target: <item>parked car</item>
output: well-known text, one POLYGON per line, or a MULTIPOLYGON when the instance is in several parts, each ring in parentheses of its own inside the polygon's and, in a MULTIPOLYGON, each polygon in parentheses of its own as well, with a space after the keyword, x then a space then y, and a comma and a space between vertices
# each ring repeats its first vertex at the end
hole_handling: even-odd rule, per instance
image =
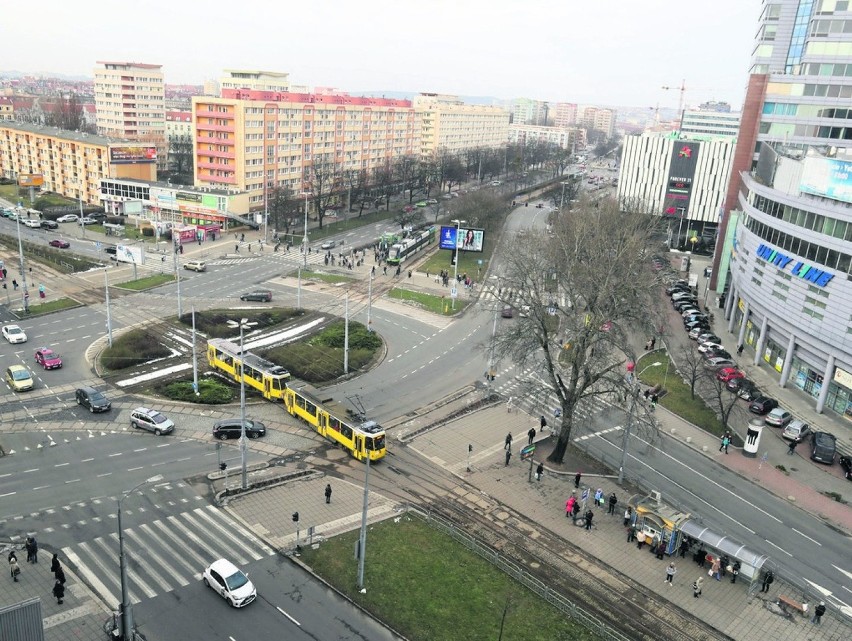
POLYGON ((789 423, 782 432, 782 438, 789 440, 799 442, 803 441, 812 431, 809 425, 803 421, 797 419, 789 423))
POLYGON ((682 311, 681 315, 683 319, 692 318, 698 318, 709 319, 708 315, 700 311, 682 311))
POLYGON ((17 344, 27 342, 27 336, 23 329, 20 326, 13 324, 3 326, 0 332, 5 339, 11 344, 17 344))
POLYGON ((727 367, 722 367, 716 374, 716 378, 721 381, 726 383, 731 380, 735 378, 745 378, 745 373, 733 366, 729 366, 727 367))
POLYGON ((698 321, 693 321, 684 324, 684 330, 688 333, 695 329, 709 329, 709 325, 707 321, 697 320, 698 321))
POLYGON ((21 365, 11 365, 6 369, 5 376, 6 381, 13 391, 18 392, 32 390, 34 387, 34 382, 31 374, 27 368, 21 365))
POLYGON ((810 459, 814 461, 830 465, 833 464, 836 453, 836 438, 832 434, 825 432, 813 432, 812 434, 810 459))
POLYGON ((171 433, 174 429, 174 423, 164 415, 158 411, 142 407, 132 410, 130 417, 130 423, 133 428, 139 429, 143 429, 158 435, 171 433))
POLYGON ((272 292, 268 290, 256 290, 249 292, 245 293, 240 296, 240 301, 253 301, 270 302, 272 299, 272 292))
POLYGON ((191 270, 197 272, 202 272, 206 271, 206 262, 199 260, 191 260, 184 263, 184 269, 191 270))
POLYGON ((321 245, 321 249, 325 250, 329 250, 334 248, 336 245, 336 241, 331 240, 325 242, 321 245))
MULTIPOLYGON (((241 434, 241 423, 239 418, 233 418, 231 419, 223 419, 214 423, 213 432, 213 436, 221 440, 232 438, 240 438, 241 434)), ((247 438, 257 438, 266 435, 266 426, 262 422, 246 419, 245 424, 245 430, 247 438)))
POLYGON ((780 407, 776 407, 767 414, 764 420, 765 424, 775 427, 785 427, 793 418, 792 414, 788 411, 780 407))
POLYGON ((427 201, 423 200, 416 203, 415 202, 415 206, 420 208, 427 207, 428 204, 427 201))
POLYGON ((721 338, 711 332, 707 332, 699 335, 696 340, 700 343, 709 341, 721 344, 721 338))
POLYGON ((714 357, 706 360, 705 367, 714 370, 728 368, 733 368, 737 365, 731 359, 727 358, 718 357, 714 357))
POLYGON ((111 408, 111 403, 104 394, 94 388, 86 386, 75 390, 75 398, 77 405, 85 407, 93 413, 109 411, 111 408))
POLYGON ((219 559, 207 567, 203 573, 203 581, 204 585, 214 590, 232 606, 236 608, 244 607, 256 599, 257 595, 255 587, 245 574, 232 563, 225 559, 219 559))
POLYGON ((710 341, 706 341, 698 345, 698 352, 703 353, 713 352, 722 349, 724 349, 722 345, 718 343, 710 341))
POLYGON ((45 370, 54 369, 58 369, 62 367, 62 360, 59 354, 47 347, 43 347, 35 351, 35 362, 42 366, 45 370))
MULTIPOLYGON (((671 296, 672 295, 679 292, 690 292, 691 290, 687 282, 683 280, 679 280, 672 283, 666 287, 666 293, 671 296)), ((665 262, 660 259, 659 263, 660 267, 665 267, 665 262)), ((657 264, 657 261, 654 262, 657 264)))
POLYGON ((700 327, 695 327, 691 329, 688 333, 689 338, 697 341, 701 335, 706 334, 707 328, 698 326, 700 327))
POLYGON ((88 216, 85 216, 79 220, 80 225, 88 225, 95 224, 99 221, 98 220, 92 217, 88 216))
POLYGON ((844 473, 845 479, 852 481, 852 457, 846 456, 840 456, 839 461, 841 467, 844 473))
POLYGON ((431 205, 434 205, 438 204, 438 200, 434 198, 431 198, 426 200, 426 202, 431 205))
POLYGON ((705 358, 709 359, 714 358, 722 358, 726 359, 733 360, 733 358, 731 354, 722 348, 719 348, 712 350, 705 353, 705 358))
POLYGON ((22 221, 24 225, 30 228, 36 229, 41 228, 41 224, 40 220, 36 219, 26 219, 22 221))
POLYGON ((41 220, 40 223, 40 228, 48 230, 53 230, 58 229, 59 226, 57 222, 52 220, 41 220))
POLYGON ((504 306, 501 312, 501 317, 504 318, 513 318, 514 316, 514 311, 513 307, 509 306, 504 306))
POLYGON ((65 249, 70 247, 70 243, 63 239, 52 239, 48 244, 53 247, 65 249))
POLYGON ((693 309, 699 311, 696 299, 685 299, 675 302, 672 307, 681 314, 688 309, 693 309))
POLYGON ((78 216, 74 214, 68 214, 59 217, 56 219, 58 223, 75 222, 78 220, 78 216))
POLYGON ((752 401, 749 406, 749 411, 753 413, 761 416, 766 414, 777 407, 778 407, 778 401, 773 398, 766 396, 760 396, 752 401))

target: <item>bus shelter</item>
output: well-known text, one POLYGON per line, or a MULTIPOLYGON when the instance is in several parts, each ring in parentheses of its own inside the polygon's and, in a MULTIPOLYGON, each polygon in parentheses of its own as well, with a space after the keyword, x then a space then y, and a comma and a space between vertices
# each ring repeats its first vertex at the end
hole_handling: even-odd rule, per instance
POLYGON ((727 536, 719 534, 709 528, 694 520, 688 519, 681 525, 681 531, 683 535, 691 537, 720 557, 727 556, 731 562, 739 561, 741 565, 739 572, 739 576, 752 582, 756 580, 760 574, 761 569, 768 560, 768 556, 759 554, 751 550, 744 545, 727 536))
POLYGON ((658 492, 650 496, 640 495, 635 495, 630 498, 627 504, 633 508, 633 523, 639 531, 643 531, 649 541, 659 537, 665 544, 666 554, 673 554, 678 550, 682 536, 682 525, 688 521, 690 514, 682 512, 662 502, 658 492))

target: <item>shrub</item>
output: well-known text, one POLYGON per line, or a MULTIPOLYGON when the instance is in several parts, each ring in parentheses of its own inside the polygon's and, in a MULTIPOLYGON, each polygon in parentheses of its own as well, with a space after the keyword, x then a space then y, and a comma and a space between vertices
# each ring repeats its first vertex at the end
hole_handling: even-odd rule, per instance
POLYGON ((143 236, 150 237, 154 237, 155 235, 155 231, 153 227, 143 227, 141 230, 143 236))
POLYGON ((102 363, 108 370, 120 370, 135 366, 157 358, 163 358, 171 354, 170 350, 161 344, 158 337, 138 328, 113 340, 113 345, 105 350, 100 358, 102 363))
MULTIPOLYGON (((349 322, 349 344, 350 350, 363 349, 375 351, 381 346, 381 339, 373 333, 368 332, 365 325, 355 322, 349 322)), ((345 341, 345 322, 341 320, 331 324, 318 335, 311 340, 312 344, 343 349, 345 341)))
POLYGON ((201 379, 198 384, 199 392, 197 397, 194 391, 191 380, 174 381, 166 384, 160 391, 164 395, 171 400, 204 404, 222 404, 229 403, 234 397, 234 390, 222 382, 214 379, 201 379))
MULTIPOLYGON (((212 338, 232 338, 238 335, 238 331, 226 325, 229 320, 238 321, 243 318, 259 324, 253 329, 262 329, 280 324, 294 318, 304 316, 304 311, 291 308, 274 308, 261 310, 240 310, 236 311, 228 310, 210 310, 202 312, 196 312, 196 330, 212 338)), ((191 312, 182 315, 179 319, 182 324, 192 327, 192 316, 191 312)))

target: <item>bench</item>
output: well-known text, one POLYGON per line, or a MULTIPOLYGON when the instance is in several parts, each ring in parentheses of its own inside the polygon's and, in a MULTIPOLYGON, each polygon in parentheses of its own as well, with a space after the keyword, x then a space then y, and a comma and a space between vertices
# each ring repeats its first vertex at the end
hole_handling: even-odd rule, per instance
POLYGON ((785 610, 788 608, 796 611, 803 615, 806 614, 808 608, 807 604, 801 603, 791 598, 784 595, 779 595, 777 598, 778 605, 785 610))

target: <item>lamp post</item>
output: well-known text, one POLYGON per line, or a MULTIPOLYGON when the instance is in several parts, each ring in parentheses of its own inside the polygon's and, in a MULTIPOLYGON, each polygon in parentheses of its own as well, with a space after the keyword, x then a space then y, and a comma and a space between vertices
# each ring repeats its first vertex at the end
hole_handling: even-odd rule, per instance
POLYGON ((17 232, 19 251, 19 260, 22 285, 23 309, 25 314, 29 312, 29 295, 27 281, 27 275, 25 269, 25 264, 21 238, 20 221, 20 214, 16 219, 17 232))
POLYGON ((458 275, 458 256, 460 225, 465 223, 467 221, 455 219, 451 221, 456 224, 454 264, 454 277, 453 288, 456 292, 456 296, 451 296, 451 309, 455 309, 454 303, 458 293, 457 285, 458 281, 457 277, 458 275))
POLYGON ((305 199, 304 218, 304 225, 303 248, 302 246, 303 253, 304 267, 307 268, 308 235, 307 231, 308 219, 308 202, 309 192, 304 192, 300 195, 304 195, 305 199))
POLYGON ((257 322, 250 322, 245 317, 238 322, 234 321, 227 321, 228 326, 234 329, 239 328, 240 332, 240 416, 241 420, 240 441, 241 467, 242 471, 241 482, 241 486, 243 490, 247 489, 247 443, 245 429, 245 386, 243 366, 245 358, 244 349, 244 330, 257 325, 257 322))
POLYGON ((565 188, 569 183, 568 181, 561 181, 562 189, 560 201, 560 208, 559 206, 560 212, 562 209, 564 204, 564 200, 565 188))
POLYGON ((631 401, 628 413, 627 425, 623 433, 621 458, 618 476, 618 483, 621 484, 624 478, 624 468, 626 461, 629 439, 632 428, 634 410, 637 396, 638 396, 638 385, 633 383, 638 380, 642 373, 651 367, 656 367, 663 364, 658 361, 648 365, 639 372, 630 383, 630 391, 631 401))
POLYGON ((82 229, 82 235, 85 239, 86 235, 86 231, 85 226, 83 223, 84 214, 83 209, 84 182, 81 178, 79 181, 80 189, 79 205, 80 217, 80 225, 82 229))
POLYGON ((121 639, 124 641, 131 641, 133 632, 132 611, 132 605, 129 596, 129 591, 127 581, 126 567, 122 523, 122 502, 137 489, 146 484, 158 482, 163 479, 163 475, 156 475, 145 480, 138 484, 130 490, 124 492, 117 502, 117 520, 118 526, 119 548, 120 579, 121 595, 121 639))
POLYGON ((106 317, 107 315, 106 323, 108 342, 109 347, 113 346, 112 337, 111 314, 110 309, 109 288, 107 267, 104 268, 105 286, 105 295, 106 317))

